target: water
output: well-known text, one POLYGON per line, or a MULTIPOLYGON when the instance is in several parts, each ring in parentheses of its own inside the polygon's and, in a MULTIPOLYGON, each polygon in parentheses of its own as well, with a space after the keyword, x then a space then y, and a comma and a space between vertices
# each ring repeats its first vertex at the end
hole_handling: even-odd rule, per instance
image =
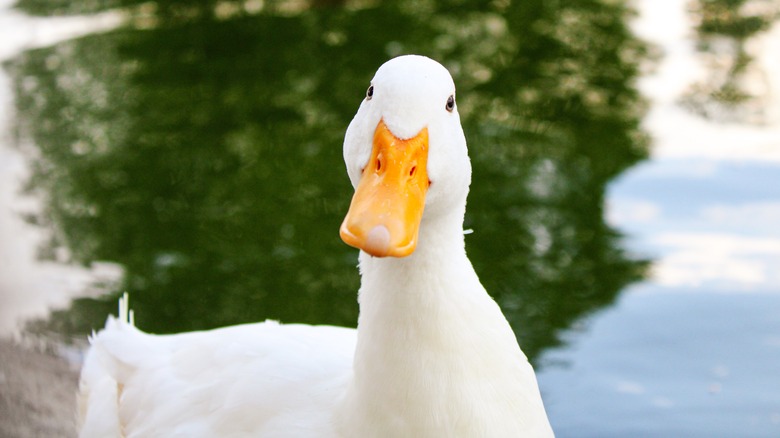
MULTIPOLYGON (((539 376, 553 425, 560 436, 700 436, 704 437, 773 436, 780 434, 780 285, 780 234, 777 227, 780 207, 780 119, 778 111, 780 25, 776 24, 743 44, 756 63, 736 78, 746 90, 761 90, 751 99, 731 103, 691 96, 692 91, 713 89, 713 77, 723 73, 705 68, 713 53, 698 54, 694 48, 702 44, 690 30, 694 24, 682 3, 640 1, 641 19, 634 25, 640 34, 657 43, 665 55, 655 71, 641 80, 642 89, 653 103, 644 123, 655 139, 650 160, 637 165, 611 183, 608 190, 608 221, 629 235, 627 246, 634 252, 654 258, 649 278, 628 288, 613 307, 584 320, 570 332, 566 346, 545 351, 539 376), (691 111, 685 99, 707 103, 708 111, 691 111)), ((728 50, 719 57, 721 68, 731 64, 728 50)), ((721 43, 735 43, 720 34, 721 43)))
MULTIPOLYGON (((50 309, 67 307, 72 297, 87 294, 98 295, 105 290, 90 290, 89 285, 97 279, 116 278, 121 267, 109 264, 96 264, 90 269, 50 260, 41 260, 38 256, 37 246, 51 231, 25 223, 24 217, 42 209, 40 199, 19 193, 30 175, 29 163, 25 160, 25 153, 34 153, 34 145, 19 140, 11 129, 15 115, 12 81, 4 71, 0 71, 0 169, 0 259, 0 336, 20 335, 21 326, 26 320, 45 317, 50 309)), ((77 16, 54 18, 33 18, 11 9, 9 1, 0 1, 0 62, 12 59, 25 49, 48 46, 57 41, 115 27, 121 22, 121 16, 113 13, 103 13, 87 17, 77 16)))
MULTIPOLYGON (((483 282, 507 314, 526 353, 540 366, 539 379, 553 425, 560 436, 773 436, 780 432, 778 357, 780 295, 777 288, 778 235, 774 225, 780 203, 777 90, 772 78, 773 21, 734 45, 729 35, 713 36, 728 47, 743 47, 755 60, 729 77, 706 62, 712 50, 696 52, 713 34, 693 32, 682 2, 640 2, 637 21, 616 3, 495 2, 489 9, 468 1, 454 9, 432 2, 354 3, 307 8, 289 1, 152 6, 118 1, 106 5, 129 7, 124 28, 18 54, 5 65, 16 97, 14 128, 15 159, 14 181, 26 180, 24 198, 7 189, 9 202, 32 198, 27 226, 11 214, 2 229, 6 259, 29 270, 5 269, 2 274, 3 321, 24 319, 24 333, 79 339, 102 324, 121 291, 130 291, 138 325, 151 332, 175 332, 271 318, 306 323, 356 324, 356 254, 336 236, 351 194, 341 158, 341 138, 375 68, 390 56, 411 52, 433 55, 452 70, 475 172, 466 221, 467 250, 483 282), (62 279, 87 278, 68 290, 56 282, 30 285, 30 269, 63 269, 62 279), (48 296, 22 311, 20 296, 48 296), (630 27, 656 45, 654 50, 633 36, 630 27), (45 317, 38 316, 51 304, 61 307, 45 317), (28 254, 21 262, 11 244, 28 254), (655 63, 648 56, 658 50, 664 55, 655 63)), ((95 3, 60 4, 68 12, 96 12, 95 3)), ((27 8, 46 13, 46 5, 27 1, 27 8)))
POLYGON ((780 361, 780 340, 777 317, 780 300, 775 294, 710 294, 681 289, 664 293, 626 293, 615 306, 587 321, 582 333, 573 334, 569 346, 544 353, 543 369, 539 377, 549 415, 558 436, 597 437, 613 436, 652 437, 684 436, 698 437, 775 436, 780 428, 780 407, 778 400, 777 366, 780 361))

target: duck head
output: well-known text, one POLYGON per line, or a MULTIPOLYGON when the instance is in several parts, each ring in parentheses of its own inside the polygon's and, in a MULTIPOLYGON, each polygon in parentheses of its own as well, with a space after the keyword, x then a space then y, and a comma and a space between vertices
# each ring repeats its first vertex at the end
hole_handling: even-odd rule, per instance
POLYGON ((460 214, 461 223, 470 181, 471 167, 455 100, 455 87, 449 72, 439 63, 424 56, 408 55, 391 59, 378 69, 354 118, 347 129, 344 144, 344 157, 348 173, 355 192, 348 213, 341 226, 340 235, 346 243, 377 257, 404 257, 413 253, 418 243, 421 227, 435 226, 436 218, 450 214, 460 214))

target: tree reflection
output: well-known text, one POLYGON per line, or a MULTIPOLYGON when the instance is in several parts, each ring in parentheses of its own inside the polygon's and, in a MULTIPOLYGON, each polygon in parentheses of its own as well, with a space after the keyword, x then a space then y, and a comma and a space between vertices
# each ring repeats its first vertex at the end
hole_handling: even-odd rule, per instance
POLYGON ((683 98, 683 103, 694 112, 710 119, 730 121, 734 120, 755 123, 765 123, 764 108, 766 104, 763 97, 768 85, 747 46, 749 40, 767 30, 780 15, 780 5, 776 2, 756 0, 697 0, 692 3, 692 14, 697 22, 698 48, 708 71, 705 79, 691 86, 683 98))
MULTIPOLYGON (((127 269, 122 289, 131 292, 139 326, 151 332, 174 332, 273 318, 285 321, 355 325, 357 280, 355 251, 340 243, 337 231, 352 193, 340 158, 343 134, 375 69, 390 56, 411 52, 433 56, 451 69, 459 86, 459 105, 475 168, 466 226, 476 232, 467 238, 468 251, 484 284, 503 307, 530 358, 557 341, 557 333, 578 318, 613 301, 622 288, 640 277, 646 263, 628 258, 619 247, 619 235, 603 221, 604 189, 610 179, 646 155, 646 139, 638 127, 643 105, 632 85, 645 48, 631 37, 624 22, 629 11, 618 2, 573 1, 564 6, 539 0, 519 2, 435 1, 304 8, 279 14, 281 1, 255 15, 242 14, 215 20, 213 1, 170 3, 205 12, 190 14, 187 19, 158 11, 153 30, 125 29, 27 53, 12 63, 21 127, 41 149, 30 188, 46 195, 48 209, 39 220, 58 231, 53 245, 67 246, 77 261, 112 260, 127 269)), ((46 323, 50 329, 79 334, 100 326, 113 307, 116 291, 102 302, 81 299, 46 323)))

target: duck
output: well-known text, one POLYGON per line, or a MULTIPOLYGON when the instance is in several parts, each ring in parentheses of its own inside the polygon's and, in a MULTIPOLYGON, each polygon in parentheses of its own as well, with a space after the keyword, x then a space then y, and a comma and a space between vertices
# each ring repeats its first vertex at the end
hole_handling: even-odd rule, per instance
POLYGON ((359 249, 358 266, 361 278, 357 329, 322 325, 282 324, 273 320, 210 330, 168 335, 150 335, 135 327, 126 296, 121 299, 118 317, 109 316, 104 329, 91 336, 80 377, 79 392, 80 437, 167 437, 275 437, 361 438, 370 437, 553 437, 534 371, 500 308, 483 287, 466 254, 463 224, 471 177, 471 164, 455 98, 455 84, 448 70, 435 60, 419 55, 403 55, 381 64, 345 134, 343 152, 347 173, 355 191, 339 233, 344 243, 359 249))

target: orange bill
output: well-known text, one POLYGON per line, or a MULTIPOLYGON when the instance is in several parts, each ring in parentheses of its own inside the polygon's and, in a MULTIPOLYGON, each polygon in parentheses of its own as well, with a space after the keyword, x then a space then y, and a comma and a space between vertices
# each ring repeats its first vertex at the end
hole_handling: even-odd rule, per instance
POLYGON ((427 172, 428 144, 428 131, 425 127, 414 137, 404 140, 398 139, 381 120, 375 131, 371 156, 362 174, 348 212, 340 228, 341 238, 349 245, 360 249, 376 257, 404 257, 409 255, 415 250, 429 182, 427 172))

